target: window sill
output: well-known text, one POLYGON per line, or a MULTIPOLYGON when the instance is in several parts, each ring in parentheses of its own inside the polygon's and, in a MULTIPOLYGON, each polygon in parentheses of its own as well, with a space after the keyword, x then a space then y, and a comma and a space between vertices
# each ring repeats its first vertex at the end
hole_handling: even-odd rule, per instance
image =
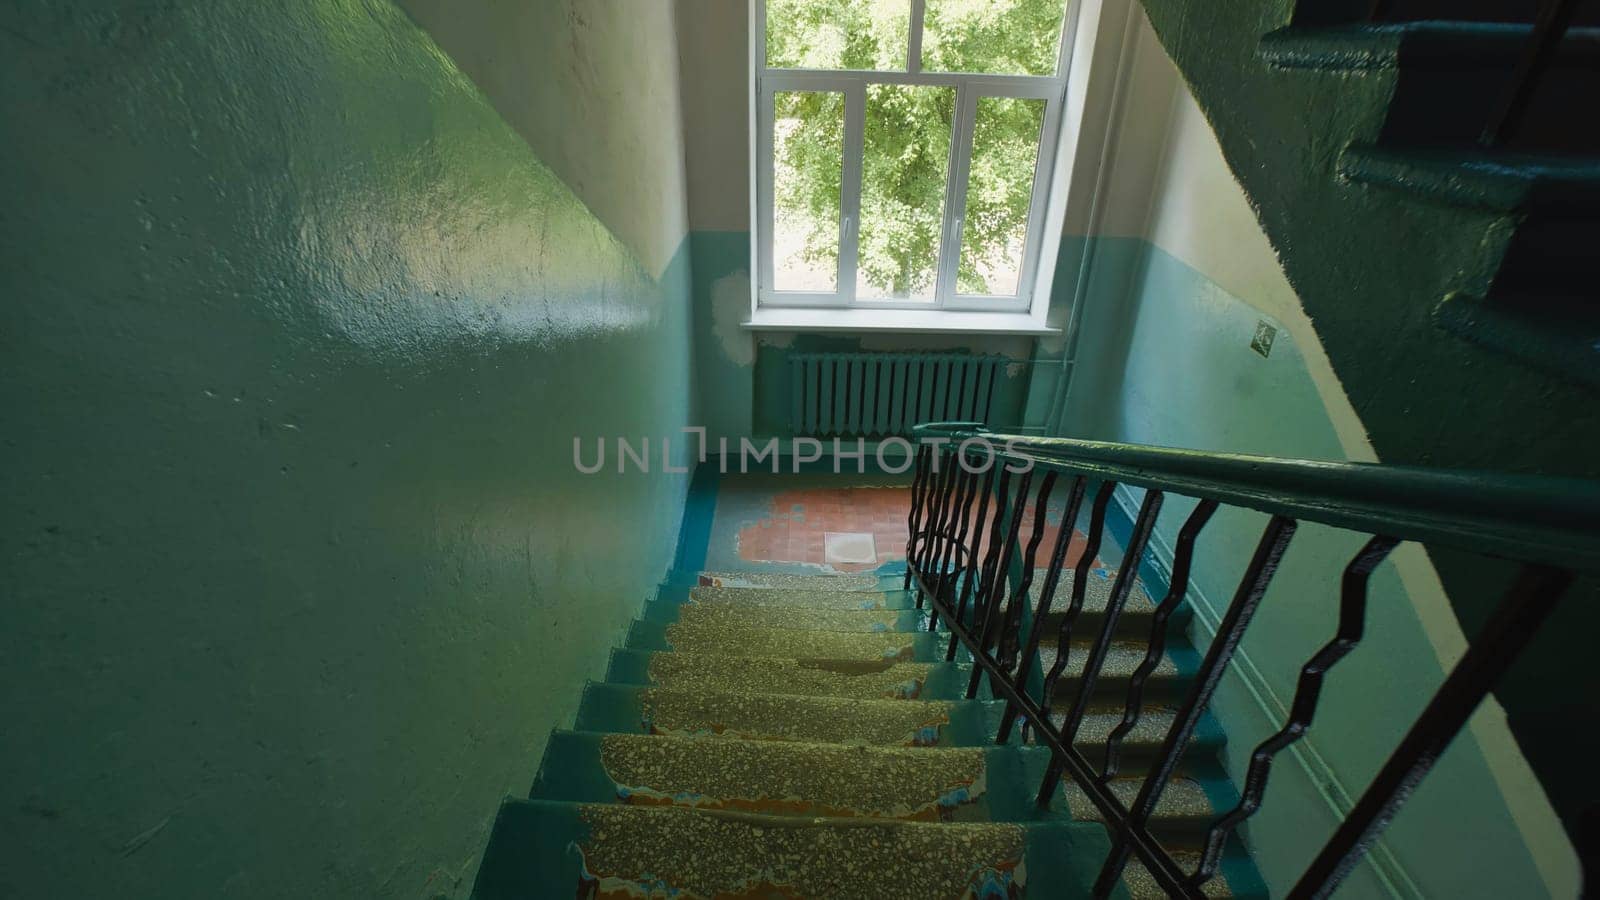
POLYGON ((992 313, 931 310, 898 310, 847 308, 765 308, 756 310, 742 326, 745 330, 800 332, 876 332, 1026 335, 1051 335, 1060 333, 1060 329, 1051 327, 1027 312, 992 313))

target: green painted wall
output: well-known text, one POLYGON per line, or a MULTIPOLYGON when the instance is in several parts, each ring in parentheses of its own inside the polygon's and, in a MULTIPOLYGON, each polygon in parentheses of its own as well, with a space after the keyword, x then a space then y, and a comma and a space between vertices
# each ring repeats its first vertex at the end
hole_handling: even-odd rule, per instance
MULTIPOLYGON (((1290 22, 1294 0, 1198 5, 1174 0, 1142 0, 1154 27, 1216 131, 1221 148, 1254 204, 1351 400, 1384 461, 1592 476, 1600 475, 1600 422, 1593 393, 1447 334, 1431 323, 1433 306, 1450 291, 1481 293, 1499 260, 1507 223, 1495 215, 1417 202, 1404 194, 1348 183, 1334 174, 1338 155, 1352 142, 1371 142, 1379 133, 1394 86, 1393 72, 1333 73, 1275 71, 1256 55, 1260 36, 1290 22)), ((1592 581, 1578 587, 1498 690, 1519 740, 1559 810, 1569 820, 1600 797, 1586 765, 1600 750, 1600 736, 1571 731, 1567 696, 1593 693, 1593 678, 1577 664, 1588 655, 1587 640, 1600 624, 1600 587, 1592 581)), ((1474 561, 1436 553, 1448 594, 1468 635, 1479 629, 1505 580, 1474 561)))
POLYGON ((0 10, 0 197, 0 646, 4 845, 0 852, 0 895, 38 897, 438 897, 464 894, 500 796, 525 791, 547 730, 571 717, 582 678, 601 674, 605 653, 668 563, 685 487, 683 476, 578 477, 571 466, 572 435, 663 433, 686 423, 689 391, 688 245, 654 278, 571 194, 428 38, 387 0, 36 0, 0 10))

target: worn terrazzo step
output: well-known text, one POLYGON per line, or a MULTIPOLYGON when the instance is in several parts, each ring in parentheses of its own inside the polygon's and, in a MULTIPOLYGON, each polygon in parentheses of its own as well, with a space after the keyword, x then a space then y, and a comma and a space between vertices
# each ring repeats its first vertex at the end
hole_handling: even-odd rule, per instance
POLYGON ((668 580, 672 583, 717 587, 742 587, 834 591, 891 591, 903 588, 903 576, 899 573, 882 574, 869 572, 851 574, 817 575, 768 572, 729 572, 703 571, 682 576, 675 575, 668 580))
MULTIPOLYGON (((1235 898, 1239 900, 1268 900, 1270 893, 1255 865, 1242 845, 1233 840, 1223 855, 1218 873, 1202 887, 1206 896, 1212 898, 1235 898)), ((1122 877, 1122 884, 1130 900, 1167 900, 1169 894, 1161 888, 1139 860, 1135 857, 1130 859, 1122 877)), ((1168 851, 1184 871, 1192 872, 1199 863, 1199 851, 1167 847, 1168 851)))
POLYGON ((657 600, 646 605, 643 619, 664 624, 679 623, 695 626, 745 625, 750 626, 861 633, 896 632, 927 631, 928 617, 924 612, 913 609, 846 609, 748 605, 723 603, 700 603, 674 604, 669 601, 657 600))
MULTIPOLYGON (((1163 793, 1151 822, 1152 832, 1170 848, 1197 847, 1216 818, 1236 805, 1240 795, 1216 759, 1188 759, 1170 782, 1163 793)), ((1063 798, 1074 819, 1082 821, 1102 821, 1102 816, 1080 787, 1068 777, 1063 783, 1063 798)), ((1110 782, 1110 789, 1125 806, 1132 804, 1143 784, 1143 773, 1124 773, 1110 782)), ((1097 765, 1102 757, 1097 754, 1090 760, 1097 765)), ((1038 752, 1047 757, 1048 749, 1038 747, 1038 752)))
MULTIPOLYGON (((929 651, 924 641, 915 653, 933 653, 933 662, 924 655, 913 658, 855 655, 851 657, 792 657, 778 654, 796 646, 775 638, 763 644, 769 655, 738 655, 715 650, 666 650, 672 642, 658 623, 636 626, 626 648, 613 651, 606 681, 721 690, 754 690, 758 692, 894 700, 957 700, 964 697, 971 674, 971 663, 943 661, 948 639, 941 636, 929 651)), ((1147 704, 1178 700, 1190 688, 1201 657, 1187 646, 1168 651, 1143 685, 1147 704)), ((1131 679, 1147 652, 1140 644, 1113 644, 1093 688, 1098 703, 1125 703, 1131 679)), ((1091 645, 1075 643, 1055 692, 1066 701, 1074 696, 1091 645)), ((862 651, 861 641, 838 642, 823 638, 820 649, 862 651)), ((1040 649, 1040 673, 1047 673, 1054 664, 1054 646, 1040 649)), ((986 676, 978 684, 978 698, 996 697, 986 676)))
MULTIPOLYGON (((1042 814, 1035 805, 1036 792, 1048 765, 1049 751, 1038 747, 917 748, 557 731, 552 734, 529 797, 552 800, 684 806, 798 816, 858 816, 936 821, 1031 821, 1051 817, 1100 822, 1098 811, 1070 780, 1063 783, 1061 801, 1042 814)), ((1183 776, 1173 779, 1150 821, 1151 829, 1160 839, 1195 843, 1219 810, 1231 807, 1238 797, 1214 763, 1203 778, 1183 776)), ((1112 789, 1128 804, 1139 789, 1138 779, 1117 779, 1112 789)))
POLYGON ((914 609, 914 594, 902 590, 882 591, 850 590, 810 590, 746 587, 685 587, 662 587, 657 599, 672 602, 682 602, 817 609, 914 609))
MULTIPOLYGON (((780 740, 889 746, 991 746, 1005 705, 996 701, 859 700, 828 697, 671 689, 591 682, 586 688, 573 729, 581 731, 689 736, 721 736, 758 740, 780 740)), ((1172 721, 1172 710, 1159 707, 1149 709, 1123 745, 1126 771, 1133 773, 1157 751, 1172 721)), ((1121 719, 1121 709, 1091 709, 1074 743, 1094 762, 1100 758, 1106 738, 1121 719)), ((1208 715, 1201 720, 1188 754, 1198 760, 1220 749, 1226 740, 1215 720, 1208 715)), ((1021 742, 1020 728, 1012 734, 1012 742, 1021 742)))
MULTIPOLYGON (((1203 658, 1194 648, 1184 645, 1168 647, 1144 683, 1143 696, 1146 703, 1177 700, 1187 693, 1203 658)), ((1142 642, 1114 641, 1107 649, 1107 653, 1096 680, 1094 697, 1125 702, 1132 677, 1143 663, 1148 653, 1148 646, 1142 642)), ((1072 643, 1053 696, 1062 704, 1075 697, 1092 645, 1090 641, 1072 643)), ((1039 662, 1041 678, 1049 673, 1057 661, 1059 648, 1052 642, 1039 647, 1039 662)))
POLYGON ((472 895, 479 900, 529 900, 554 896, 822 897, 869 900, 881 898, 1038 897, 1088 896, 1097 862, 1109 851, 1109 841, 1099 826, 1067 823, 1021 825, 1006 823, 954 824, 852 819, 798 819, 702 810, 509 800, 500 808, 472 895))
POLYGON ((613 649, 606 677, 607 682, 672 688, 732 691, 753 690, 776 694, 794 694, 861 699, 956 699, 964 697, 970 674, 969 666, 944 662, 926 663, 872 660, 805 659, 613 649))
POLYGON ((706 622, 665 623, 641 619, 632 623, 624 646, 629 649, 672 651, 725 655, 931 662, 943 661, 945 654, 945 640, 942 635, 925 632, 846 632, 810 630, 802 628, 778 628, 740 623, 706 622))
MULTIPOLYGON (((1117 571, 1103 568, 1093 568, 1086 577, 1084 602, 1074 625, 1074 635, 1087 639, 1097 635, 1103 626, 1106 608, 1117 571)), ((1116 633, 1121 636, 1146 640, 1150 633, 1157 600, 1151 598, 1141 582, 1135 581, 1119 618, 1116 633)), ((1075 571, 1064 568, 1052 597, 1051 609, 1045 618, 1047 634, 1056 635, 1070 605, 1075 571)), ((1183 633, 1192 616, 1192 611, 1186 604, 1173 612, 1168 621, 1168 634, 1174 637, 1183 633)), ((1036 571, 1029 597, 1030 608, 1035 608, 1046 579, 1046 571, 1041 569, 1036 571)))
POLYGON ((1014 821, 1034 818, 1031 792, 1022 791, 1024 754, 1020 748, 980 748, 871 747, 839 744, 589 733, 559 731, 552 734, 529 797, 537 799, 725 809, 774 815, 890 818, 925 821, 1014 821), (997 782, 1010 789, 995 792, 990 787, 997 782))

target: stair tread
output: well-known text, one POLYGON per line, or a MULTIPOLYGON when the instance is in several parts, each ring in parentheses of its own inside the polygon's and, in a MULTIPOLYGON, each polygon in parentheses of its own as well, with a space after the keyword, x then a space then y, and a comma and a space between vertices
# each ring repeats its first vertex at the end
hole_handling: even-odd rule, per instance
MULTIPOLYGON (((1533 27, 1529 24, 1461 21, 1423 20, 1406 22, 1337 24, 1322 26, 1289 26, 1264 35, 1259 46, 1259 56, 1280 69, 1309 68, 1338 71, 1386 69, 1417 66, 1489 68, 1510 68, 1524 52, 1533 27)), ((1600 58, 1600 28, 1570 28, 1553 62, 1558 66, 1591 64, 1600 58)))
POLYGON ((1087 895, 1097 861, 1110 847, 1099 827, 1066 823, 1024 826, 1007 823, 940 824, 881 820, 837 819, 802 820, 701 810, 515 800, 503 804, 473 894, 480 900, 499 900, 578 893, 582 880, 598 883, 600 895, 778 896, 855 898, 1020 895, 1031 882, 1051 895, 1087 895))
MULTIPOLYGON (((1196 778, 1176 777, 1169 782, 1160 799, 1151 821, 1153 828, 1165 819, 1168 824, 1178 821, 1207 827, 1225 807, 1231 808, 1231 802, 1218 800, 1231 792, 1231 784, 1196 778)), ((1065 779, 1063 789, 1068 808, 1075 819, 1087 821, 1102 821, 1102 816, 1080 786, 1071 779, 1065 779)), ((1112 780, 1109 786, 1113 794, 1127 807, 1132 804, 1143 785, 1143 777, 1120 777, 1112 780)))
POLYGON ((577 729, 682 735, 722 735, 752 739, 818 741, 831 743, 930 746, 936 744, 976 745, 981 742, 972 721, 987 711, 974 708, 983 701, 862 700, 845 698, 768 694, 752 691, 719 691, 644 687, 629 685, 589 684, 577 723, 577 729), (964 740, 956 740, 950 729, 953 716, 965 721, 972 733, 964 740))
POLYGON ((656 601, 647 605, 645 618, 654 621, 709 627, 736 625, 856 633, 913 632, 926 629, 927 614, 914 609, 858 609, 803 608, 780 606, 753 606, 738 604, 692 602, 683 604, 656 601))
POLYGON ((774 627, 738 622, 664 623, 637 619, 630 630, 626 647, 632 648, 731 655, 902 661, 938 661, 944 656, 940 635, 924 632, 843 632, 774 627))
MULTIPOLYGON (((1114 641, 1107 649, 1107 654, 1097 676, 1101 679, 1124 680, 1131 677, 1147 656, 1147 645, 1141 641, 1114 641)), ((1201 659, 1196 651, 1186 646, 1169 646, 1149 677, 1156 681, 1191 677, 1198 670, 1201 659)), ((1090 641, 1073 641, 1061 677, 1065 680, 1075 679, 1083 673, 1091 645, 1090 641)), ((1041 645, 1039 652, 1041 671, 1047 676, 1058 658, 1059 647, 1051 640, 1041 645)))
POLYGON ((1580 211, 1592 217, 1600 198, 1600 163, 1591 159, 1539 154, 1458 149, 1420 148, 1402 149, 1355 146, 1346 149, 1339 162, 1340 175, 1351 180, 1411 192, 1425 199, 1504 212, 1533 211, 1558 213, 1580 211))
POLYGON ((727 587, 697 586, 690 589, 689 595, 692 602, 700 604, 724 604, 763 607, 857 610, 909 609, 915 607, 911 596, 905 591, 836 590, 750 587, 727 587))
POLYGON ((957 689, 964 691, 970 667, 952 663, 751 656, 618 649, 613 651, 607 681, 644 684, 667 688, 720 690, 754 688, 777 694, 796 694, 867 699, 922 699, 954 697, 957 689))
POLYGON ((1486 298, 1457 293, 1449 295, 1434 308, 1433 318, 1440 326, 1463 337, 1574 382, 1600 389, 1600 324, 1595 318, 1596 299, 1589 297, 1511 296, 1495 293, 1486 298))
MULTIPOLYGON (((742 739, 559 731, 553 734, 531 794, 533 798, 742 810, 775 815, 903 818, 927 821, 1034 820, 1042 817, 1032 801, 1049 758, 1043 747, 872 747, 810 742, 755 741, 742 739)), ((1182 826, 1192 838, 1236 797, 1218 769, 1203 778, 1180 775, 1171 781, 1151 819, 1151 828, 1165 835, 1182 826)), ((1063 799, 1049 815, 1099 822, 1099 813, 1070 779, 1063 783, 1063 799)), ((1127 805, 1143 783, 1137 777, 1114 779, 1111 789, 1127 805)))
MULTIPOLYGON (((1100 612, 1105 609, 1118 572, 1115 568, 1095 567, 1090 569, 1085 581, 1085 593, 1083 607, 1084 612, 1100 612)), ((1141 580, 1136 578, 1131 586, 1125 606, 1125 614, 1146 614, 1154 611, 1155 603, 1144 587, 1141 580)), ((1066 609, 1070 601, 1076 570, 1068 567, 1062 569, 1052 598, 1052 613, 1061 613, 1066 609)), ((1037 568, 1028 595, 1035 603, 1042 592, 1047 578, 1047 570, 1037 568)))
MULTIPOLYGON (((738 737, 763 740, 792 740, 852 744, 935 746, 978 746, 991 744, 1005 703, 985 700, 873 700, 768 694, 752 691, 710 691, 592 683, 586 689, 575 729, 582 730, 738 737)), ((1171 725, 1173 711, 1167 707, 1151 705, 1124 742, 1127 749, 1158 747, 1171 725)), ((1096 707, 1087 713, 1075 743, 1098 749, 1122 719, 1122 707, 1096 707)), ((1222 733, 1208 714, 1196 730, 1195 745, 1215 748, 1224 743, 1222 733)))
POLYGON ((734 572, 702 571, 696 575, 698 586, 719 587, 744 587, 836 591, 875 591, 882 590, 886 581, 893 581, 898 588, 899 578, 886 578, 870 573, 819 575, 763 572, 734 572))
MULTIPOLYGON (((1207 898, 1267 898, 1270 894, 1256 872, 1252 861, 1245 854, 1224 854, 1221 870, 1203 888, 1207 898)), ((1166 900, 1170 896, 1158 884, 1138 858, 1130 858, 1122 877, 1123 886, 1127 889, 1130 900, 1166 900)), ((1184 871, 1193 871, 1199 861, 1199 853, 1169 849, 1169 853, 1184 871)))
POLYGON ((1016 748, 871 747, 808 742, 750 741, 741 739, 558 732, 553 739, 533 795, 564 799, 734 809, 776 815, 821 816, 859 816, 939 821, 965 811, 965 818, 987 818, 986 793, 990 756, 1016 752, 1016 748), (585 763, 600 766, 609 787, 605 796, 577 796, 573 771, 585 763))

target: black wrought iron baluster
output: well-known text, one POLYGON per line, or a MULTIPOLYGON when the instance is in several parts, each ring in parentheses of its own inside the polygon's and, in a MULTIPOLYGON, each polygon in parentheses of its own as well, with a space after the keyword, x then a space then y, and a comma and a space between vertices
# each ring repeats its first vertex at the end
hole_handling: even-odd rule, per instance
MULTIPOLYGON (((967 621, 966 613, 969 597, 981 591, 982 575, 977 558, 980 549, 989 549, 982 546, 985 526, 989 524, 988 517, 991 496, 996 488, 996 466, 991 466, 984 475, 982 485, 979 491, 979 507, 972 526, 972 546, 967 556, 970 568, 967 577, 962 580, 955 612, 955 621, 962 624, 967 621)), ((954 661, 959 645, 959 639, 953 632, 946 651, 946 661, 954 661)), ((994 506, 997 510, 1002 507, 998 503, 994 506)))
MULTIPOLYGON (((1019 694, 1025 692, 1032 664, 1037 655, 1054 595, 1075 528, 1076 519, 1085 490, 1086 482, 1082 476, 1075 476, 1069 494, 1069 499, 1046 572, 1046 578, 1040 592, 1028 638, 1014 677, 1014 687, 1019 694)), ((1007 744, 1018 710, 1015 702, 1008 700, 996 739, 997 744, 1007 744)), ((1029 734, 1025 722, 1024 739, 1029 734)))
MULTIPOLYGON (((982 608, 981 619, 975 616, 974 625, 981 623, 976 652, 987 654, 995 639, 1001 609, 1006 599, 1005 587, 1011 559, 1016 550, 1021 521, 1026 509, 1033 472, 1031 468, 1022 475, 1006 530, 1006 536, 995 568, 991 570, 992 583, 982 608)), ((975 665, 970 675, 966 696, 969 700, 976 698, 984 669, 975 665)))
MULTIPOLYGON (((947 592, 941 584, 940 596, 947 604, 952 600, 963 581, 963 574, 971 569, 971 553, 966 546, 970 523, 971 504, 979 477, 961 465, 958 477, 957 500, 954 530, 950 544, 951 550, 946 565, 953 562, 955 566, 947 592)), ((928 626, 929 632, 937 630, 939 609, 936 604, 930 613, 928 626)))
MULTIPOLYGON (((1041 698, 1041 710, 1047 720, 1051 715, 1055 689, 1069 661, 1072 632, 1084 602, 1090 568, 1099 550, 1103 535, 1106 509, 1115 491, 1116 483, 1108 481, 1102 483, 1097 492, 1091 508, 1090 528, 1075 566, 1073 584, 1069 605, 1058 628, 1056 660, 1044 679, 1041 698)), ((1041 805, 1047 805, 1049 791, 1041 789, 1041 805)), ((1063 739, 1070 745, 1072 735, 1064 735, 1063 739)), ((1060 769, 1056 766, 1055 777, 1059 779, 1060 769)))
POLYGON ((1513 72, 1509 85, 1497 100, 1478 142, 1485 147, 1492 147, 1515 138, 1523 125, 1531 100, 1558 52, 1560 44, 1571 23, 1578 4, 1576 0, 1545 0, 1541 3, 1528 43, 1513 72))
POLYGON ((917 591, 916 608, 922 608, 924 598, 923 591, 926 584, 926 573, 924 563, 930 545, 934 539, 934 517, 936 513, 938 500, 937 482, 938 474, 933 471, 934 459, 930 453, 926 461, 927 467, 922 490, 921 512, 918 525, 919 530, 915 551, 908 559, 908 570, 913 571, 921 578, 912 582, 917 591))
POLYGON ((1108 736, 1101 782, 1107 784, 1119 774, 1122 742, 1137 725, 1141 717, 1144 686, 1165 655, 1168 621, 1186 597, 1197 537, 1220 505, 1215 500, 1200 500, 1182 527, 1176 543, 1168 593, 1154 611, 1146 655, 1130 680, 1128 699, 1122 720, 1108 736))
POLYGON ((1122 610, 1138 576, 1138 569, 1164 499, 1163 491, 1148 489, 1142 502, 1103 614, 1102 626, 1085 662, 1074 703, 1065 722, 1064 733, 1075 735, 1087 713, 1098 678, 1113 641, 1122 610))
POLYGON ((1314 655, 1301 670, 1288 719, 1282 729, 1260 744, 1253 752, 1239 803, 1230 811, 1219 817, 1208 832, 1197 868, 1189 880, 1198 888, 1214 876, 1227 840, 1236 828, 1258 810, 1274 757, 1303 736, 1312 723, 1326 673, 1360 643, 1363 634, 1371 574, 1399 542, 1391 538, 1376 535, 1368 541, 1345 568, 1341 582, 1340 614, 1335 636, 1314 655))
MULTIPOLYGON (((960 548, 955 537, 960 507, 960 499, 969 475, 952 453, 946 457, 946 463, 950 468, 951 476, 950 495, 946 507, 946 512, 941 523, 941 539, 940 550, 935 561, 937 569, 935 577, 935 596, 942 599, 948 596, 953 575, 950 569, 951 563, 958 561, 960 548)), ((929 606, 929 631, 937 629, 938 603, 929 606)))
MULTIPOLYGON (((931 572, 931 566, 944 539, 941 532, 942 523, 949 500, 949 482, 953 476, 948 466, 943 466, 940 454, 936 450, 931 458, 935 468, 930 511, 924 529, 926 536, 916 561, 918 571, 922 576, 922 584, 935 588, 936 573, 931 572)), ((923 595, 919 589, 917 608, 922 608, 923 595)))
MULTIPOLYGON (((927 459, 928 449, 927 445, 920 445, 917 451, 914 471, 910 491, 911 502, 907 520, 908 536, 905 556, 907 565, 903 583, 903 590, 910 590, 913 576, 913 563, 922 535, 918 533, 926 499, 926 482, 928 471, 927 459)), ((918 603, 920 607, 921 596, 919 592, 918 603)))
POLYGON ((997 658, 1004 670, 1010 673, 1016 662, 1021 636, 1022 612, 1026 605, 1028 594, 1035 576, 1035 561, 1047 524, 1048 503, 1058 477, 1056 471, 1048 471, 1035 498, 1033 528, 1023 552, 1021 577, 1005 609, 997 642, 997 658))
POLYGON ((1108 897, 1120 878, 1130 851, 1128 832, 1132 829, 1144 829, 1189 742, 1271 581, 1297 525, 1293 519, 1275 515, 1267 525, 1229 607, 1223 617, 1197 674, 1195 683, 1176 715, 1156 759, 1128 813, 1128 817, 1114 837, 1113 845, 1094 887, 1094 897, 1108 897))
MULTIPOLYGON (((989 619, 989 594, 994 593, 996 560, 1000 557, 1000 545, 1005 539, 1006 509, 1010 508, 1011 492, 1011 470, 994 466, 1001 470, 995 486, 994 515, 989 521, 989 533, 984 540, 984 563, 978 574, 978 584, 973 590, 973 612, 970 622, 963 620, 971 634, 978 634, 979 626, 989 619)), ((973 656, 979 649, 972 647, 973 656)))
POLYGON ((1524 649, 1574 579, 1569 571, 1538 565, 1525 565, 1507 594, 1354 807, 1288 895, 1295 899, 1328 897, 1371 847, 1491 689, 1524 649))

